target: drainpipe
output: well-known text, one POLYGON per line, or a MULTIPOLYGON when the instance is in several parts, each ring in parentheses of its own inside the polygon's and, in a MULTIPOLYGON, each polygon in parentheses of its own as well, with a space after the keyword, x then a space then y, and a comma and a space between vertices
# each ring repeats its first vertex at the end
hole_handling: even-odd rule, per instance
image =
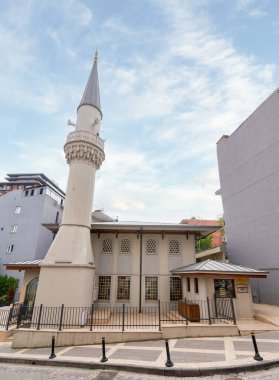
POLYGON ((141 226, 140 233, 140 266, 139 283, 139 313, 143 312, 142 311, 142 242, 143 230, 141 226))

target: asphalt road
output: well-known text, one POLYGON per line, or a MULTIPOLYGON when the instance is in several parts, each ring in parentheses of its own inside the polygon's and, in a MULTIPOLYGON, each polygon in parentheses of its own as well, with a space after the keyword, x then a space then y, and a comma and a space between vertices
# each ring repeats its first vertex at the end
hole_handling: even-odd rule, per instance
MULTIPOLYGON (((183 378, 173 377, 167 377, 124 372, 96 370, 90 370, 59 367, 36 366, 24 365, 8 364, 0 363, 0 380, 66 380, 64 379, 73 380, 162 380, 166 379, 171 380, 177 380, 183 378)), ((218 375, 200 378, 195 377, 185 378, 189 380, 196 380, 200 379, 207 380, 279 380, 279 367, 265 371, 260 371, 240 374, 218 375)))

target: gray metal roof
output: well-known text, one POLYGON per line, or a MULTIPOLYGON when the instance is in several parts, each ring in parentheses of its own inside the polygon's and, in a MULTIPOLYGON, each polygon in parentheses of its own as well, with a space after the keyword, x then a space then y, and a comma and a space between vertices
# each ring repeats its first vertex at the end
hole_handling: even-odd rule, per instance
POLYGON ((39 267, 39 264, 43 262, 42 258, 41 260, 24 261, 22 261, 9 263, 3 264, 6 266, 34 266, 38 265, 39 267))
POLYGON ((83 105, 90 105, 98 109, 102 115, 101 109, 100 98, 99 85, 98 76, 97 63, 97 59, 95 58, 94 62, 89 78, 80 103, 78 107, 78 109, 83 105))
POLYGON ((219 273, 244 274, 255 275, 260 274, 264 275, 269 273, 268 272, 260 270, 223 262, 211 260, 209 258, 208 260, 192 264, 175 269, 170 272, 174 274, 185 273, 219 273))

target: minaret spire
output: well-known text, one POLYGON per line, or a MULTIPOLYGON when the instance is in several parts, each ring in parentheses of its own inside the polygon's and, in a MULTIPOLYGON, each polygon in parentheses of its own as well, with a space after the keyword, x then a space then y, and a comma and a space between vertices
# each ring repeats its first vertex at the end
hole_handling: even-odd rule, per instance
POLYGON ((78 107, 78 109, 83 105, 89 105, 94 107, 102 114, 100 100, 99 84, 98 77, 97 63, 98 59, 98 52, 96 49, 94 60, 94 62, 89 78, 80 103, 78 107))

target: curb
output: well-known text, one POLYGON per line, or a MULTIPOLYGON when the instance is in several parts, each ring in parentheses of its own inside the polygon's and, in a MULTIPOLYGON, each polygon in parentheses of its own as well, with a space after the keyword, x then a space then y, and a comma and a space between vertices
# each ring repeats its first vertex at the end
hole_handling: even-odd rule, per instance
POLYGON ((90 362, 87 363, 75 361, 51 360, 24 358, 8 358, 0 357, 0 363, 26 364, 31 365, 52 366, 76 368, 90 369, 113 370, 157 375, 164 376, 189 377, 197 376, 197 377, 217 375, 234 373, 235 374, 243 372, 248 372, 271 369, 279 366, 279 359, 262 362, 244 364, 233 366, 216 367, 190 368, 174 368, 158 367, 158 368, 135 366, 133 365, 109 364, 90 362))

